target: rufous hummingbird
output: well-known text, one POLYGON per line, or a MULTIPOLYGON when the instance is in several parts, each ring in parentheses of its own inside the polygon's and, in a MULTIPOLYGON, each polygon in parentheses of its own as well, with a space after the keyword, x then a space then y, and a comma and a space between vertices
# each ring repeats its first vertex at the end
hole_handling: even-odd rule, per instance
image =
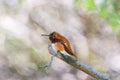
POLYGON ((71 46, 68 40, 63 36, 57 32, 51 32, 53 33, 48 34, 50 35, 42 34, 42 36, 49 36, 49 38, 52 44, 52 47, 57 51, 61 51, 59 52, 63 53, 67 52, 68 54, 73 56, 76 57, 76 56, 75 52, 74 54, 71 48, 71 46))

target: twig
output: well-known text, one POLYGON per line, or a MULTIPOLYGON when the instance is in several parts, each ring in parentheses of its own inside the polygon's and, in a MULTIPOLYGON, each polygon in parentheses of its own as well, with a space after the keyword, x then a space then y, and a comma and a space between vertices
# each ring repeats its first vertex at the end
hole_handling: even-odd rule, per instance
POLYGON ((45 65, 44 66, 40 66, 40 68, 46 68, 48 71, 49 69, 50 68, 54 58, 54 56, 53 54, 50 58, 49 62, 45 65))
POLYGON ((50 53, 51 54, 57 57, 70 65, 71 65, 76 68, 84 72, 93 77, 97 79, 104 80, 111 80, 109 78, 102 74, 98 72, 91 67, 83 63, 82 63, 73 57, 68 55, 66 55, 63 53, 58 52, 53 49, 51 45, 50 46, 49 44, 48 49, 50 53))
POLYGON ((48 61, 48 65, 47 63, 45 67, 49 70, 49 69, 51 66, 54 56, 55 55, 52 55, 49 62, 48 61))

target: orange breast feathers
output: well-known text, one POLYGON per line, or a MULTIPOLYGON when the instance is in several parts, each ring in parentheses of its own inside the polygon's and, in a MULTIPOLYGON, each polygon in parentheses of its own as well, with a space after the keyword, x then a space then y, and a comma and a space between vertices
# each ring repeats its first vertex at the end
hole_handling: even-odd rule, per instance
POLYGON ((58 42, 57 42, 53 44, 52 45, 56 51, 60 51, 62 53, 66 53, 67 51, 67 55, 71 55, 75 57, 77 56, 72 52, 72 51, 71 47, 64 43, 58 42))
POLYGON ((58 42, 53 45, 55 45, 55 49, 58 51, 63 52, 65 51, 63 43, 62 45, 61 42, 58 42))

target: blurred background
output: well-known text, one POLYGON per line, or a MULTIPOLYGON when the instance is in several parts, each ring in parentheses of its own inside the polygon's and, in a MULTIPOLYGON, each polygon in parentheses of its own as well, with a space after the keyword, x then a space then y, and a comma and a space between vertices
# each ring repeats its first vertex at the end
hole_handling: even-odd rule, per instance
POLYGON ((58 32, 66 37, 70 42, 73 50, 77 55, 78 59, 82 62, 92 67, 103 74, 109 77, 113 80, 120 80, 120 0, 0 0, 0 80, 95 80, 85 73, 79 70, 78 70, 57 58, 54 58, 53 62, 49 70, 41 67, 49 62, 51 56, 48 51, 48 45, 51 43, 47 37, 42 37, 41 34, 48 34, 54 31, 58 32))

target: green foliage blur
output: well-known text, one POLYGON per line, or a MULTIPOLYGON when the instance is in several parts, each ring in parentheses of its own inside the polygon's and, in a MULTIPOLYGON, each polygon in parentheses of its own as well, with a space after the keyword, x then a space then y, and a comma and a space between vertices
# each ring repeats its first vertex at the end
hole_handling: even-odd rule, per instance
POLYGON ((36 48, 30 47, 27 45, 26 45, 24 41, 19 38, 18 38, 14 36, 7 35, 5 42, 5 46, 9 53, 15 55, 13 56, 18 55, 19 57, 19 54, 27 54, 29 56, 30 60, 30 62, 32 62, 36 63, 37 66, 40 71, 45 72, 46 72, 46 71, 45 67, 42 66, 46 65, 47 61, 48 61, 46 57, 45 58, 46 54, 45 56, 43 55, 39 55, 39 53, 36 53, 38 52, 34 49, 36 48))
POLYGON ((81 7, 91 11, 97 11, 97 13, 101 18, 105 19, 105 20, 110 27, 111 25, 112 30, 115 31, 117 30, 117 33, 120 38, 120 25, 119 27, 120 23, 120 17, 119 8, 119 4, 118 4, 120 1, 118 0, 102 0, 100 1, 100 5, 96 4, 95 1, 96 0, 74 0, 74 8, 77 9, 81 6, 83 6, 81 7))

